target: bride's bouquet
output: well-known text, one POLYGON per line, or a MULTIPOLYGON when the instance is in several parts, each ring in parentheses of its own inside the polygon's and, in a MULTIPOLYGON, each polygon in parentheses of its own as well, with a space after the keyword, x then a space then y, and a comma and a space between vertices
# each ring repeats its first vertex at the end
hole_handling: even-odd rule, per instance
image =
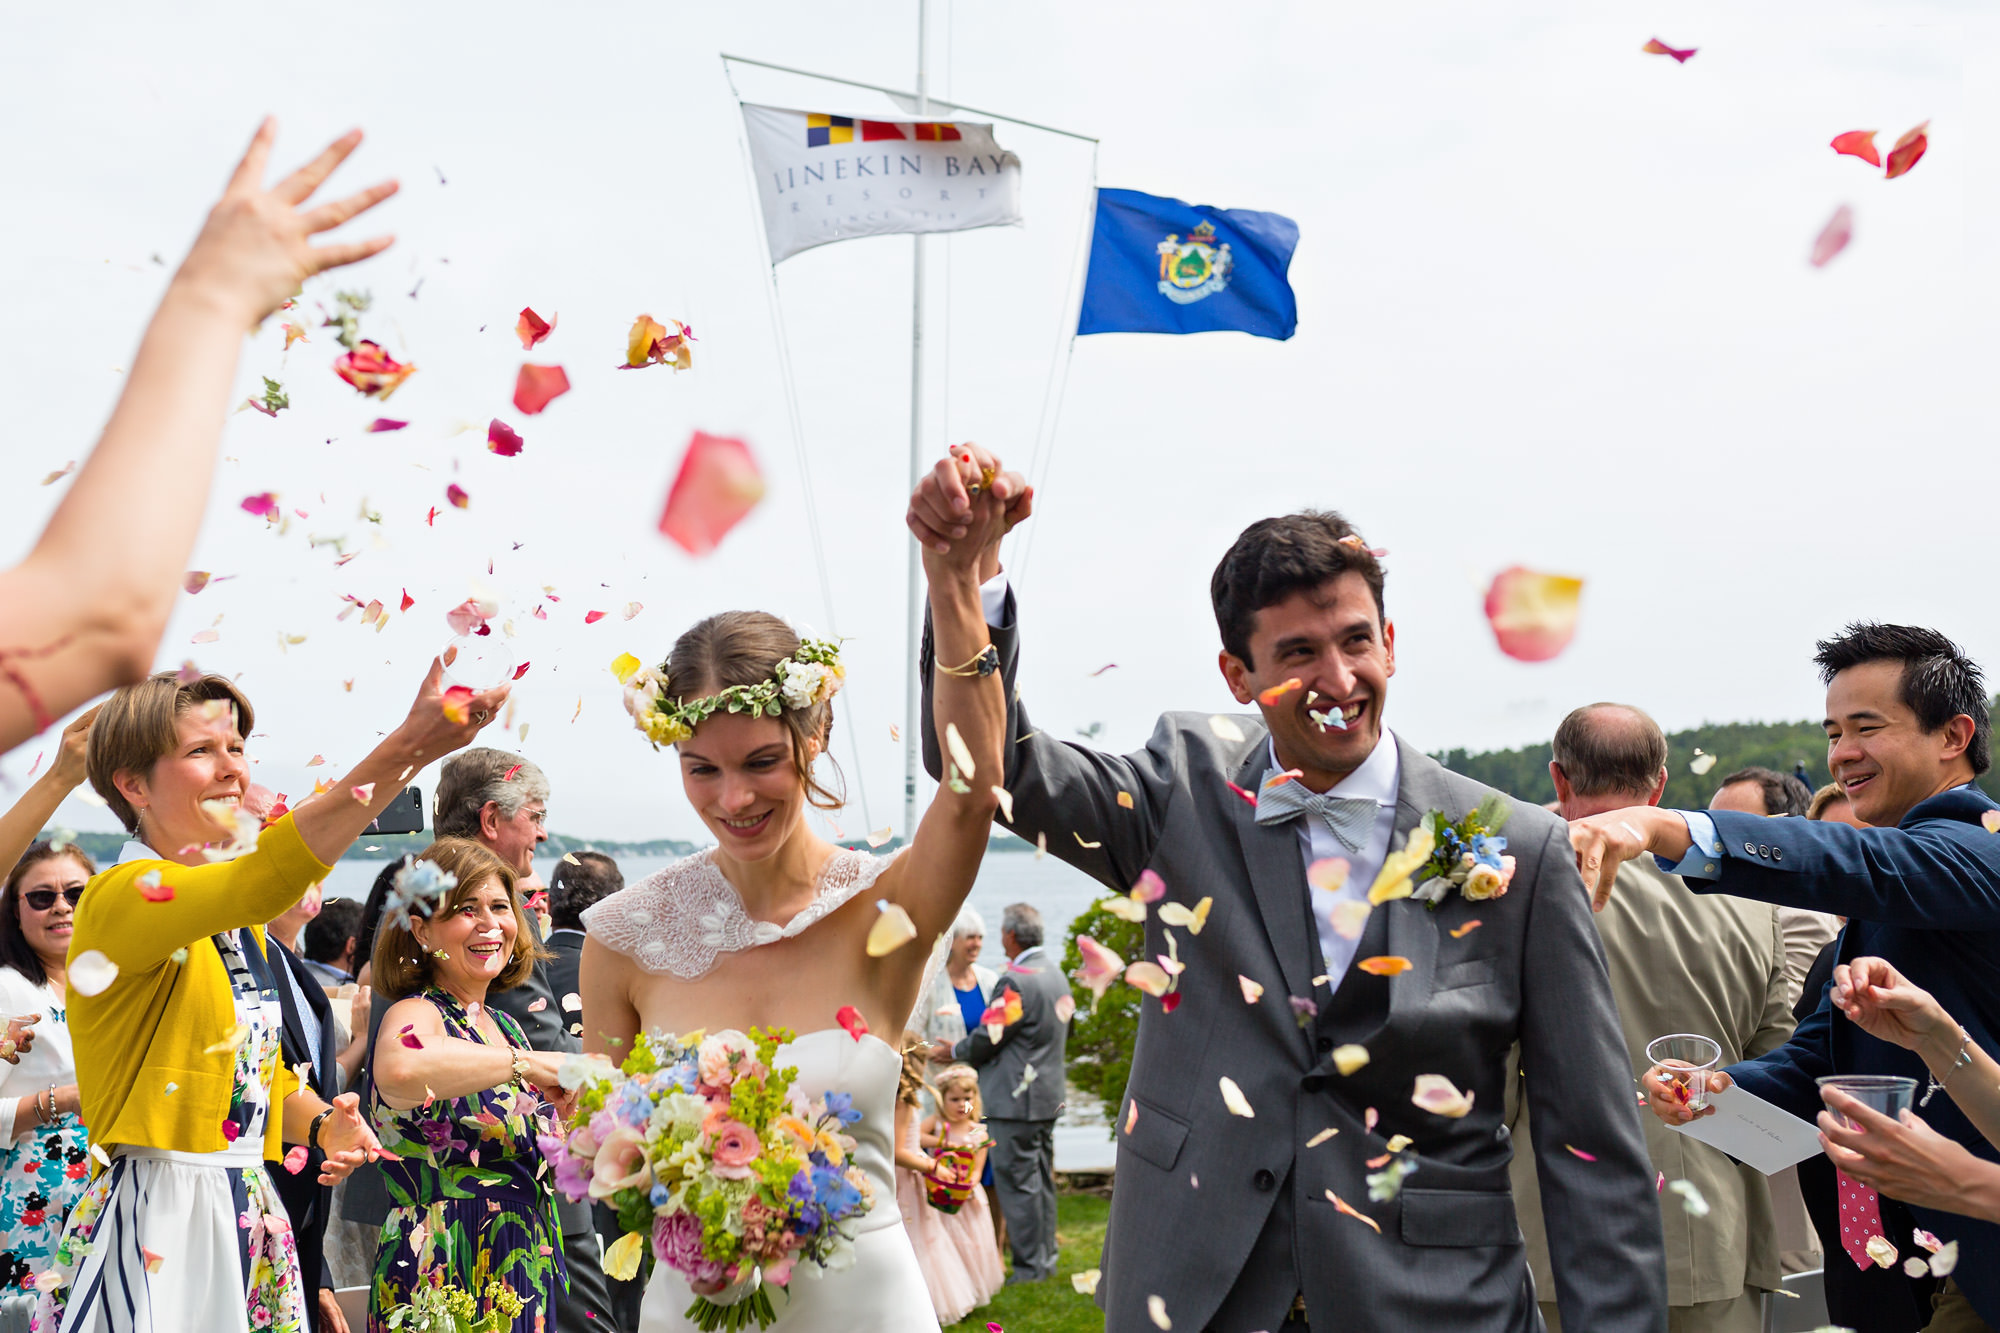
POLYGON ((559 1190, 573 1201, 587 1197, 608 1202, 626 1233, 605 1252, 604 1270, 617 1279, 633 1278, 648 1243, 657 1261, 683 1274, 698 1296, 685 1315, 703 1330, 765 1328, 776 1318, 766 1284, 786 1287, 798 1263, 836 1270, 853 1263, 852 1230, 842 1226, 874 1204, 866 1175, 848 1162, 856 1141, 843 1131, 861 1119, 848 1094, 831 1092, 812 1100, 793 1090, 797 1067, 774 1068, 775 1051, 794 1037, 790 1031, 754 1028, 675 1036, 642 1033, 620 1068, 602 1057, 570 1056, 561 1070, 562 1085, 577 1092, 576 1129, 538 1139, 559 1190))

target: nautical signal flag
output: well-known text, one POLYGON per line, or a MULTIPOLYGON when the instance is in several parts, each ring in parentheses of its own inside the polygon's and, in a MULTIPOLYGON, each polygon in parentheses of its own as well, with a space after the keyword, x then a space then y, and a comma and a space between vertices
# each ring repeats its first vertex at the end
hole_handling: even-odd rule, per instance
POLYGON ((1281 340, 1294 336, 1297 322, 1296 300, 1286 273, 1300 235, 1295 221, 1275 213, 1214 208, 1128 190, 1107 188, 1098 190, 1095 226, 1077 334, 1118 332, 1189 333, 1230 329, 1281 340))
MULTIPOLYGON (((860 141, 905 140, 904 125, 894 122, 867 120, 821 113, 806 113, 806 147, 818 147, 854 143, 858 128, 860 141)), ((919 131, 914 137, 919 139, 960 138, 955 127, 919 124, 909 127, 919 131), (950 134, 923 133, 923 131, 946 129, 950 134)))

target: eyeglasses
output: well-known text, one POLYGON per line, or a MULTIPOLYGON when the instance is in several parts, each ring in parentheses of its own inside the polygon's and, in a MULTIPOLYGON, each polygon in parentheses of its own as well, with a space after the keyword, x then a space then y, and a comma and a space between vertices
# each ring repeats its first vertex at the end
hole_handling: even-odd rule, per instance
MULTIPOLYGON (((57 890, 42 888, 25 891, 22 895, 23 902, 31 909, 38 912, 46 912, 54 906, 57 896, 57 890)), ((84 885, 71 885, 61 891, 62 896, 71 907, 75 907, 84 893, 84 885)))

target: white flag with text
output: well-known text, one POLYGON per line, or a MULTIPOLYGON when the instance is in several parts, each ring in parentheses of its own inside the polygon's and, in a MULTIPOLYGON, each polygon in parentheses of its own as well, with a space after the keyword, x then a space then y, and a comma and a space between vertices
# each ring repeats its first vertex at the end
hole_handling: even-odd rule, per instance
POLYGON ((742 108, 773 263, 820 244, 870 235, 953 231, 1020 222, 1020 159, 996 144, 991 123, 880 120, 745 104, 742 108))

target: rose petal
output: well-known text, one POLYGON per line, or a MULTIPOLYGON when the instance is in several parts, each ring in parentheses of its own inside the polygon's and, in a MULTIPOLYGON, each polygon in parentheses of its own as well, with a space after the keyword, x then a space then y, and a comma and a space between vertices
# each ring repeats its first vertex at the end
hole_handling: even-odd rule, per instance
POLYGON ((278 513, 278 497, 276 493, 266 492, 245 497, 240 503, 240 507, 244 512, 261 517, 270 517, 278 513))
POLYGON ((1224 742, 1239 743, 1247 739, 1234 719, 1220 715, 1212 715, 1207 721, 1212 733, 1224 742))
POLYGON ((1927 132, 1928 120, 1910 130, 1898 139, 1886 160, 1885 179, 1894 179, 1908 172, 1925 153, 1928 145, 1927 132))
POLYGON ((550 335, 556 326, 559 314, 544 322, 531 308, 525 307, 521 310, 515 329, 524 350, 530 350, 550 335))
POLYGON ((891 827, 886 826, 867 834, 865 840, 871 848, 879 848, 891 841, 894 835, 891 827))
POLYGON ((447 485, 446 496, 449 503, 454 507, 465 509, 469 507, 469 493, 455 483, 447 485))
POLYGON ((549 1002, 546 996, 541 996, 530 1002, 526 1007, 526 1011, 532 1013, 545 1011, 549 1002))
POLYGON ((1264 992, 1263 985, 1239 973, 1239 985, 1246 1004, 1254 1004, 1260 999, 1264 992))
POLYGON ((387 400, 416 369, 415 365, 398 362, 374 342, 362 340, 351 350, 334 360, 333 368, 337 376, 366 396, 387 400))
POLYGON ((1337 1135, 1340 1131, 1334 1127, 1328 1127, 1317 1132, 1306 1143, 1307 1148, 1316 1147, 1337 1135))
POLYGON ((1164 996, 1171 981, 1166 971, 1153 961, 1141 959, 1132 963, 1125 969, 1124 977, 1125 982, 1155 997, 1164 996))
POLYGON ((1474 1094, 1460 1091, 1447 1077, 1435 1074, 1417 1075, 1411 1100, 1413 1104, 1430 1113, 1453 1119, 1463 1118, 1473 1107, 1474 1094))
POLYGON ((1698 48, 1677 49, 1667 45, 1655 38, 1650 40, 1641 48, 1643 53, 1669 55, 1678 63, 1683 64, 1697 52, 1698 48))
POLYGON ((1071 1274, 1071 1280, 1074 1290, 1079 1294, 1094 1296, 1101 1277, 1101 1269, 1093 1268, 1071 1274))
POLYGON ((600 610, 591 610, 586 612, 583 622, 587 625, 596 623, 604 618, 608 614, 600 610))
POLYGON ((1245 1118, 1254 1118, 1255 1112, 1236 1083, 1225 1075, 1219 1079, 1219 1088, 1225 1105, 1231 1114, 1245 1118))
POLYGON ((409 422, 405 420, 390 419, 385 417, 375 419, 363 428, 366 433, 382 433, 399 431, 407 427, 409 422))
POLYGON ((1882 160, 1874 142, 1877 131, 1856 131, 1843 132, 1831 140, 1830 145, 1837 154, 1854 156, 1877 168, 1883 167, 1882 160))
POLYGON ((1853 211, 1844 204, 1838 207, 1815 240, 1809 260, 1813 267, 1823 267, 1846 248, 1853 236, 1853 211))
POLYGON ((524 448, 524 439, 510 427, 496 417, 490 421, 487 439, 487 446, 489 451, 504 457, 518 456, 524 448))
POLYGON ((371 804, 374 796, 375 783, 354 785, 350 790, 351 796, 359 803, 365 805, 371 804))
POLYGON ((156 870, 147 872, 138 877, 135 883, 142 898, 147 902, 158 903, 172 901, 176 895, 173 887, 162 882, 162 873, 156 870))
POLYGON ((1190 934, 1198 936, 1205 925, 1213 901, 1212 897, 1203 897, 1192 909, 1178 902, 1162 902, 1157 909, 1158 918, 1163 924, 1187 929, 1190 934))
POLYGON ((523 364, 519 369, 513 400, 515 409, 527 415, 540 414, 552 400, 568 392, 571 386, 561 365, 523 364))
POLYGON ((952 762, 956 767, 961 777, 968 780, 975 776, 976 771, 970 751, 956 725, 948 722, 945 731, 946 748, 952 762))
POLYGON ((1355 965, 1359 969, 1372 975, 1387 977, 1399 975, 1412 967, 1410 959, 1400 956, 1378 956, 1357 961, 1355 965))
POLYGON ((474 692, 470 687, 460 685, 450 687, 444 691, 441 703, 444 715, 451 723, 463 725, 470 720, 470 707, 474 692))
POLYGON ((1703 753, 1697 747, 1694 758, 1689 763, 1689 770, 1697 776, 1705 774, 1713 769, 1717 761, 1717 756, 1703 753))
POLYGON ((710 435, 697 430, 690 441, 660 518, 658 530, 692 555, 703 556, 715 550, 726 534, 752 510, 765 494, 765 483, 747 444, 740 439, 710 435))
POLYGON ((1958 1260, 1958 1241, 1954 1239, 1946 1243, 1930 1258, 1929 1265, 1932 1276, 1941 1278, 1948 1276, 1954 1271, 1958 1260))
POLYGON ((583 1006, 579 993, 571 992, 562 996, 559 1003, 562 1009, 567 1012, 581 1012, 583 1006))
POLYGON ((1119 790, 1116 796, 1118 805, 1122 808, 1130 810, 1135 808, 1134 799, 1129 791, 1119 790))
POLYGON ((1355 1219, 1368 1225, 1379 1235, 1382 1229, 1376 1221, 1342 1201, 1330 1188, 1324 1191, 1327 1199, 1334 1204, 1338 1212, 1355 1219))
POLYGON ((870 1031, 868 1025, 857 1009, 851 1005, 839 1007, 835 1015, 837 1024, 857 1042, 870 1031))
POLYGON ((76 471, 77 464, 75 460, 70 460, 63 468, 46 474, 39 484, 45 486, 51 485, 76 471))
POLYGON ((1059 1022, 1068 1023, 1075 1013, 1076 1005, 1074 997, 1066 992, 1056 998, 1053 1007, 1053 1011, 1059 1022))
POLYGON ((907 911, 900 905, 881 899, 878 903, 879 914, 867 935, 866 950, 869 957, 880 958, 894 952, 917 937, 917 929, 907 911))
POLYGON ((1982 826, 1990 833, 2000 833, 2000 810, 1989 810, 1982 813, 1980 821, 1982 826))
POLYGON ((1301 679, 1293 677, 1280 684, 1268 688, 1260 692, 1258 696, 1259 702, 1266 707, 1274 707, 1287 694, 1304 686, 1301 679))
POLYGON ((1002 815, 1006 822, 1010 824, 1014 822, 1013 800, 1011 792, 1005 788, 997 785, 990 788, 999 803, 1002 815))
POLYGON ((1145 904, 1126 897, 1114 897, 1097 902, 1096 906, 1110 914, 1135 924, 1144 922, 1148 910, 1145 904))
POLYGON ((1552 659, 1570 644, 1576 630, 1582 580, 1565 576, 1542 574, 1516 565, 1495 577, 1485 599, 1485 612, 1501 652, 1518 660, 1534 662, 1552 659))
POLYGON ((1313 861, 1308 867, 1306 873, 1308 883, 1313 889, 1336 894, 1346 882, 1350 869, 1350 863, 1343 857, 1328 857, 1313 861))
POLYGON ((296 1175, 305 1169, 310 1150, 304 1145, 294 1145, 286 1153, 282 1163, 285 1170, 291 1174, 296 1175))
POLYGON ((1598 1160, 1596 1156, 1568 1144, 1564 1144, 1566 1150, 1581 1160, 1594 1163, 1598 1160))
POLYGON ((1474 919, 1464 923, 1448 932, 1452 938, 1459 939, 1472 932, 1483 924, 1480 919, 1474 919))
POLYGON ((115 981, 119 971, 118 966, 99 950, 90 949, 68 960, 67 985, 85 997, 93 997, 102 993, 115 981))
POLYGON ((1898 1253, 1896 1246, 1885 1237, 1877 1235, 1868 1237, 1865 1246, 1866 1255, 1880 1267, 1886 1269, 1892 1267, 1897 1263, 1898 1253))

